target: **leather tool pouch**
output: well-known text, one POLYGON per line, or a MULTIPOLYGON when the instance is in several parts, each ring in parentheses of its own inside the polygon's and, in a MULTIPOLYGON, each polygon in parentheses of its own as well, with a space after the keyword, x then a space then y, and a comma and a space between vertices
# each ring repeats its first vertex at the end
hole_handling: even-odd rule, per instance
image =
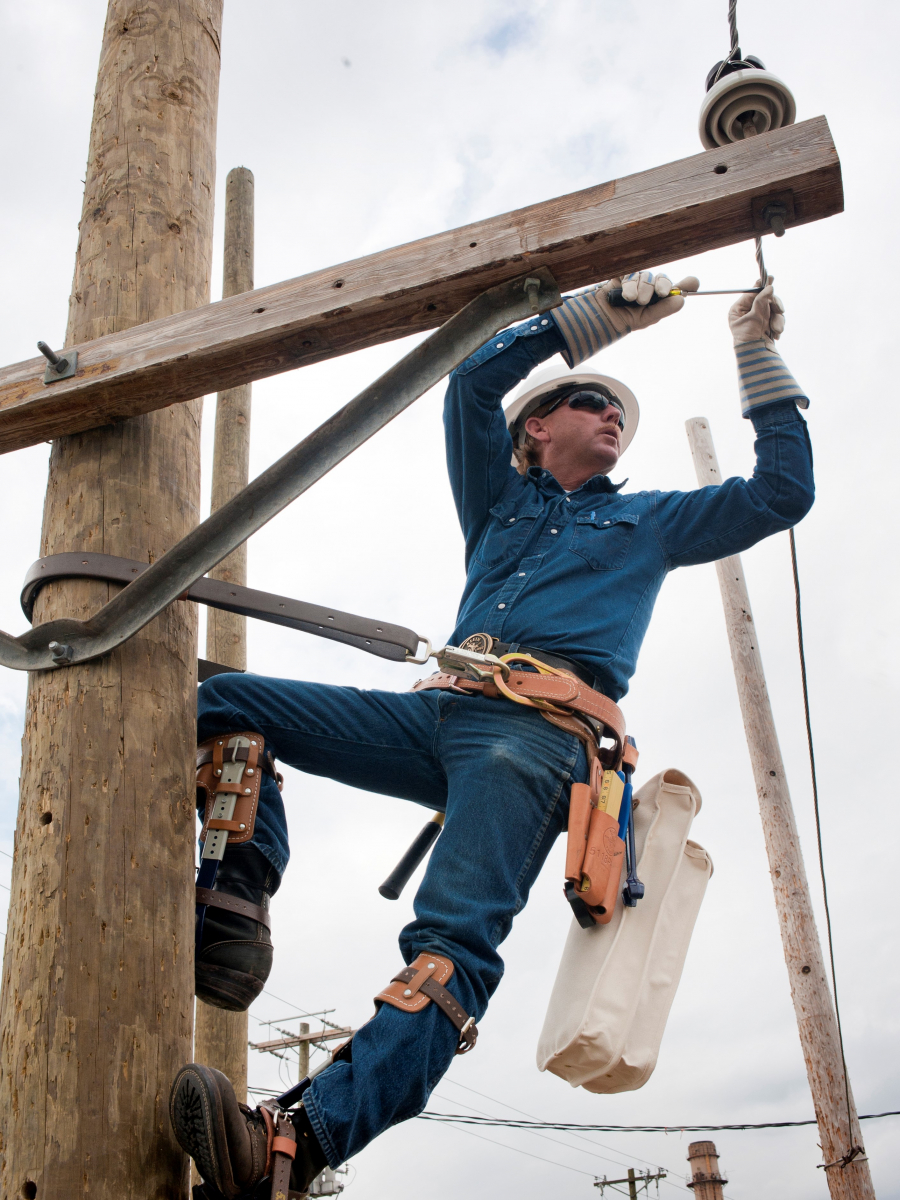
POLYGON ((410 966, 405 968, 392 978, 392 982, 374 998, 376 1005, 386 1003, 405 1012, 418 1013, 428 1006, 432 999, 459 1031, 459 1042, 456 1053, 461 1055, 474 1047, 478 1032, 474 1018, 467 1015, 456 999, 444 986, 454 972, 454 966, 448 958, 426 952, 418 956, 410 966))
POLYGON ((595 759, 592 764, 590 784, 575 783, 571 786, 566 861, 566 894, 580 921, 605 924, 611 920, 619 890, 626 844, 618 835, 619 819, 598 807, 601 779, 599 761, 595 759))
POLYGON ((274 776, 281 787, 281 781, 269 759, 265 758, 265 745, 263 737, 254 731, 228 733, 211 738, 200 745, 197 752, 197 803, 204 808, 204 821, 200 839, 205 844, 209 838, 218 843, 225 839, 229 845, 243 843, 251 839, 256 819, 263 769, 274 776))

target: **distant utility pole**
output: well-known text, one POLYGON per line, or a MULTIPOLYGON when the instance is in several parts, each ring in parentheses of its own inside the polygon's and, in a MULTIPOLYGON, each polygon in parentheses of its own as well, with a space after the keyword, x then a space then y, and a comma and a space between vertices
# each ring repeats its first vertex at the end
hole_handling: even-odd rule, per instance
MULTIPOLYGON (((218 392, 216 411, 211 506, 214 512, 245 487, 249 480, 250 423, 252 383, 218 392)), ((224 247, 223 299, 254 288, 254 178, 251 171, 240 166, 229 172, 226 184, 224 247)), ((232 1012, 197 1001, 195 1015, 194 1060, 222 1071, 232 1081, 238 1101, 246 1103, 247 1073, 248 1012, 232 1012)), ((206 658, 243 672, 247 666, 246 616, 208 607, 206 658)), ((209 573, 212 578, 243 585, 247 583, 247 551, 245 542, 209 573)))
MULTIPOLYGON (((192 604, 172 604, 133 638, 106 657, 64 669, 33 672, 29 679, 11 897, 0 1010, 0 1196, 105 1200, 141 1197, 175 1200, 187 1194, 187 1162, 170 1129, 166 1102, 174 1073, 190 1057, 193 1004, 192 958, 197 617, 192 604)), ((65 346, 72 346, 209 304, 222 0, 109 0, 101 44, 65 346)), ((154 563, 199 521, 199 401, 193 401, 53 439, 39 553, 98 552, 154 563)), ((89 619, 118 588, 98 581, 64 579, 42 589, 34 612, 35 624, 58 618, 89 619)))
MULTIPOLYGON (((851 1088, 845 1076, 838 1028, 813 910, 785 771, 767 689, 759 645, 740 557, 735 554, 716 563, 738 693, 755 782, 790 986, 832 1200, 875 1200, 868 1162, 863 1156, 842 1164, 843 1157, 863 1144, 851 1088)), ((694 418, 686 423, 699 486, 723 482, 706 418, 694 418)))
POLYGON ((627 1185, 629 1200, 637 1200, 639 1186, 644 1193, 649 1193, 649 1186, 651 1182, 657 1182, 658 1188, 658 1181, 666 1178, 667 1172, 660 1170, 653 1174, 648 1170, 638 1173, 632 1168, 628 1168, 627 1176, 619 1179, 609 1180, 605 1177, 595 1181, 594 1186, 600 1189, 602 1195, 606 1187, 611 1187, 614 1191, 621 1192, 621 1187, 616 1185, 627 1185))
POLYGON ((702 1141, 689 1144, 687 1157, 692 1169, 692 1178, 686 1186, 694 1191, 695 1200, 723 1200, 723 1187, 728 1181, 720 1171, 716 1146, 712 1141, 702 1141))

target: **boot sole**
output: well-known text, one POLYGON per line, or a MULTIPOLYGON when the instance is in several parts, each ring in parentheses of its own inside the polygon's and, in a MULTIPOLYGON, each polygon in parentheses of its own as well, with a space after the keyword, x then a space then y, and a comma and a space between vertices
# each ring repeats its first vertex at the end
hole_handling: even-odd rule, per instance
POLYGON ((224 1197, 236 1198, 240 1194, 232 1183, 230 1187, 224 1180, 231 1175, 230 1163, 219 1083, 213 1070, 198 1064, 190 1064, 179 1071, 171 1090, 169 1107, 171 1124, 179 1145, 193 1159, 208 1191, 213 1188, 224 1197))
POLYGON ((195 969, 195 992, 197 997, 210 1006, 232 1011, 246 1011, 263 990, 265 982, 254 975, 220 966, 198 962, 195 969))

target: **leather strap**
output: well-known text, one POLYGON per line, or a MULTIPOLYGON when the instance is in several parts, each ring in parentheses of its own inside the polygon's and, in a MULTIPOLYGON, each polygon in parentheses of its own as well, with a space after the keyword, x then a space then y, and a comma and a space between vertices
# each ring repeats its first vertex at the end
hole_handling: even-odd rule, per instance
MULTIPOLYGON (((252 752, 250 747, 239 747, 237 748, 228 748, 223 754, 224 761, 235 762, 240 761, 247 762, 252 752)), ((215 748, 209 747, 211 743, 207 742, 197 748, 196 765, 198 770, 208 763, 213 762, 215 755, 215 748)), ((276 771, 272 755, 269 751, 259 765, 260 769, 277 781, 283 777, 276 771)))
POLYGON ((263 907, 223 892, 202 887, 196 887, 196 903, 222 909, 252 919, 271 931, 271 923, 268 911, 263 907))
POLYGON ((268 1140, 267 1170, 271 1181, 271 1200, 287 1200, 291 1194, 290 1189, 291 1166, 297 1150, 296 1141, 296 1131, 288 1114, 278 1108, 270 1107, 274 1102, 260 1106, 266 1125, 268 1140))
MULTIPOLYGON (((347 644, 386 659, 402 662, 417 654, 420 638, 413 630, 383 621, 378 621, 282 596, 204 577, 192 585, 181 598, 201 603, 347 644)), ((57 579, 79 577, 128 584, 149 568, 147 563, 104 554, 67 552, 42 558, 33 563, 26 574, 20 600, 25 615, 31 620, 36 597, 41 587, 57 579)))
MULTIPOLYGON (((623 714, 616 704, 607 697, 584 684, 564 676, 541 675, 512 668, 507 686, 517 693, 530 699, 542 699, 585 715, 601 723, 616 742, 615 763, 620 762, 625 742, 625 722, 623 714)), ((416 683, 412 690, 447 689, 466 692, 482 692, 491 697, 497 693, 492 680, 485 683, 442 672, 438 672, 416 683)))
POLYGON ((391 984, 375 997, 376 1003, 385 1002, 404 1011, 414 1013, 421 1012, 432 1000, 459 1030, 460 1038, 456 1054, 466 1053, 474 1047, 478 1033, 474 1018, 470 1018, 456 999, 443 985, 455 971, 452 962, 445 957, 425 952, 418 956, 413 963, 403 969, 392 978, 391 984))

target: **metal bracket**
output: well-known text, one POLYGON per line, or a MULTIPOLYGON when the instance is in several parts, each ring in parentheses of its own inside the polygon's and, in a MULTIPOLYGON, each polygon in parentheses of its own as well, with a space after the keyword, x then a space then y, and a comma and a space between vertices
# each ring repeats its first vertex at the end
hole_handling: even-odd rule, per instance
POLYGON ((754 227, 760 233, 774 232, 778 238, 784 235, 786 225, 793 222, 796 216, 793 191, 788 189, 781 192, 769 194, 753 198, 751 205, 754 227))
POLYGON ((88 620, 58 619, 33 628, 17 638, 0 631, 0 665, 19 670, 38 670, 73 665, 101 657, 127 641, 248 538, 459 365, 499 331, 531 316, 535 302, 540 313, 559 306, 563 301, 550 269, 540 268, 490 288, 459 311, 383 375, 171 548, 88 620), (58 643, 55 657, 49 643, 58 643))
POLYGON ((49 361, 43 377, 43 381, 45 385, 69 378, 76 374, 78 361, 78 354, 76 350, 69 350, 63 351, 63 356, 56 353, 44 341, 37 341, 37 347, 42 355, 49 361))

